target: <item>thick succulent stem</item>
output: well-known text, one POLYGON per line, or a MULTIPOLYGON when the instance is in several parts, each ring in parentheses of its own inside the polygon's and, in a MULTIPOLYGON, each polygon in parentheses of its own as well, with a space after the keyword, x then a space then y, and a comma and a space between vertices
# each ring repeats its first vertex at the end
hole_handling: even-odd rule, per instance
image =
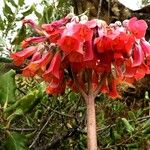
POLYGON ((90 150, 97 150, 97 143, 96 128, 96 121, 95 106, 95 97, 91 94, 87 96, 87 101, 86 99, 87 105, 87 149, 90 150))

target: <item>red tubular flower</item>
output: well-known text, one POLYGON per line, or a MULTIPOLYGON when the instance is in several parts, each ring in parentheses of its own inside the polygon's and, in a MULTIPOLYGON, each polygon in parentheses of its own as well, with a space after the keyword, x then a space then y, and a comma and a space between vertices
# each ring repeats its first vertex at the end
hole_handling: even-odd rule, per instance
POLYGON ((96 19, 94 19, 92 20, 88 21, 84 24, 88 27, 91 28, 95 28, 97 25, 96 19))
POLYGON ((46 37, 42 36, 44 37, 31 37, 26 39, 22 42, 21 47, 24 48, 28 47, 29 45, 34 43, 45 42, 46 41, 46 37))
POLYGON ((23 69, 23 75, 27 77, 32 76, 34 76, 36 74, 41 75, 46 69, 48 63, 50 62, 52 58, 52 54, 51 53, 47 53, 43 55, 42 58, 35 61, 31 61, 28 66, 23 69))
POLYGON ((23 76, 27 77, 31 77, 35 76, 36 72, 37 68, 38 69, 36 66, 36 70, 34 66, 34 70, 31 70, 30 67, 29 68, 28 66, 24 68, 22 73, 23 75, 23 76))
POLYGON ((117 80, 112 77, 111 76, 108 80, 109 92, 109 96, 113 98, 119 98, 120 96, 117 91, 117 80))
POLYGON ((93 35, 93 31, 85 25, 83 24, 75 24, 72 30, 74 31, 74 34, 73 34, 76 38, 82 42, 83 41, 87 41, 91 40, 93 35))
POLYGON ((73 51, 77 51, 78 50, 80 45, 78 40, 73 36, 65 36, 59 40, 58 44, 59 44, 61 49, 66 53, 68 54, 73 51))
POLYGON ((136 67, 128 67, 127 65, 124 75, 127 79, 128 78, 134 77, 137 69, 136 67))
POLYGON ((48 69, 44 74, 43 77, 45 81, 51 82, 51 81, 53 78, 60 79, 60 75, 61 71, 60 73, 61 61, 61 55, 58 51, 54 56, 48 69))
POLYGON ((108 81, 107 78, 104 78, 102 82, 103 82, 100 90, 102 93, 109 93, 108 81))
POLYGON ((85 67, 83 62, 71 62, 71 65, 70 63, 72 70, 75 72, 73 73, 78 73, 84 69, 84 67, 85 67))
POLYGON ((136 72, 137 68, 132 66, 133 62, 133 60, 131 56, 128 60, 124 61, 125 69, 124 75, 126 78, 130 78, 134 77, 134 76, 136 72))
POLYGON ((34 28, 36 25, 36 24, 33 20, 29 19, 24 19, 22 20, 23 24, 28 24, 32 27, 34 28))
POLYGON ((135 46, 133 52, 133 64, 132 65, 133 67, 140 66, 144 60, 144 54, 140 45, 139 44, 135 44, 135 46))
POLYGON ((82 73, 81 71, 80 74, 76 74, 76 78, 77 82, 75 80, 71 79, 68 80, 67 85, 69 87, 75 92, 80 92, 79 89, 79 87, 83 89, 84 91, 84 83, 82 73))
POLYGON ((84 52, 82 47, 81 47, 75 51, 73 51, 67 56, 70 62, 83 62, 83 58, 84 52))
POLYGON ((105 93, 114 98, 119 97, 117 90, 117 85, 122 81, 126 81, 131 83, 136 80, 143 78, 146 74, 150 74, 150 45, 144 38, 147 27, 145 20, 138 20, 135 17, 123 23, 123 27, 119 21, 109 25, 109 27, 104 21, 96 19, 89 21, 86 16, 80 18, 76 16, 71 19, 69 16, 53 22, 49 24, 44 24, 41 26, 36 25, 32 20, 23 20, 23 24, 28 24, 41 35, 38 37, 32 37, 25 39, 22 43, 23 51, 11 54, 15 65, 22 65, 26 58, 33 57, 27 61, 27 66, 23 70, 23 75, 28 76, 32 76, 37 75, 42 77, 49 84, 46 90, 48 94, 64 94, 67 82, 69 87, 76 92, 79 92, 78 85, 88 94, 86 89, 89 82, 87 76, 87 71, 92 71, 91 87, 94 91, 98 86, 101 75, 106 74, 102 82, 102 86, 99 92, 105 93), (72 71, 75 78, 79 82, 74 81, 72 75, 72 71), (27 47, 30 45, 39 45, 40 42, 40 46, 33 46, 27 47))
POLYGON ((135 83, 135 81, 136 81, 134 77, 129 77, 131 78, 125 78, 124 81, 126 84, 133 85, 131 84, 135 83))
POLYGON ((115 70, 115 75, 118 79, 122 80, 124 77, 125 68, 124 59, 121 58, 121 59, 114 60, 116 61, 113 63, 115 70))
POLYGON ((67 86, 71 88, 73 91, 77 93, 78 91, 79 93, 79 90, 74 80, 70 79, 67 81, 67 86))
POLYGON ((146 31, 147 27, 148 27, 146 22, 143 20, 138 20, 136 19, 138 18, 134 17, 130 19, 127 25, 128 30, 133 33, 134 36, 138 39, 140 39, 145 36, 146 31))
POLYGON ((40 51, 36 51, 33 55, 31 59, 31 62, 38 60, 42 57, 41 52, 40 51))
POLYGON ((26 59, 34 54, 37 50, 37 46, 33 46, 29 47, 19 52, 13 53, 11 54, 11 58, 13 58, 13 63, 17 66, 18 66, 22 65, 25 60, 26 59))
POLYGON ((89 61, 93 59, 94 57, 92 43, 91 39, 90 41, 85 41, 83 45, 84 57, 84 61, 89 61))
POLYGON ((135 41, 133 36, 132 35, 121 32, 113 41, 112 47, 114 52, 114 53, 118 53, 126 58, 129 58, 127 57, 131 56, 132 52, 132 48, 135 41))
POLYGON ((63 26, 68 22, 69 18, 65 17, 66 18, 63 18, 59 20, 53 22, 49 24, 43 24, 42 27, 46 32, 51 33, 54 29, 58 29, 59 27, 63 26))
POLYGON ((112 40, 106 36, 101 36, 103 37, 96 38, 94 44, 95 42, 96 47, 98 52, 101 53, 111 50, 112 46, 112 40))
POLYGON ((47 65, 49 64, 53 57, 53 54, 50 52, 46 52, 46 54, 44 54, 43 58, 40 64, 40 68, 42 73, 46 71, 47 65))
POLYGON ((95 58, 93 58, 93 60, 84 61, 82 64, 84 65, 84 68, 94 69, 92 70, 96 71, 97 63, 97 59, 95 58))
POLYGON ((99 60, 99 62, 97 62, 96 67, 95 67, 97 72, 102 73, 100 72, 106 73, 104 72, 110 73, 111 71, 111 64, 114 60, 114 53, 112 51, 108 51, 104 53, 101 53, 98 55, 97 56, 99 60))
POLYGON ((46 93, 49 94, 55 95, 62 94, 60 95, 64 94, 66 86, 66 82, 62 80, 61 81, 59 80, 53 81, 55 80, 51 81, 51 82, 46 89, 46 93))
POLYGON ((54 27, 50 24, 42 24, 42 29, 44 29, 47 33, 51 34, 50 33, 54 31, 54 27))
POLYGON ((26 24, 30 25, 33 29, 35 29, 36 32, 40 34, 43 34, 43 32, 42 28, 37 25, 33 20, 29 19, 23 19, 22 23, 23 21, 23 25, 26 24))
POLYGON ((141 45, 142 49, 143 50, 146 57, 149 57, 150 55, 150 43, 145 40, 142 39, 141 41, 141 45))
POLYGON ((144 63, 142 64, 138 67, 134 76, 136 80, 140 80, 141 79, 146 75, 144 74, 149 74, 150 72, 149 71, 149 67, 145 64, 144 63))
POLYGON ((54 30, 50 35, 49 33, 49 37, 48 37, 51 43, 57 43, 57 42, 61 37, 62 31, 64 30, 60 29, 56 29, 58 30, 54 30))

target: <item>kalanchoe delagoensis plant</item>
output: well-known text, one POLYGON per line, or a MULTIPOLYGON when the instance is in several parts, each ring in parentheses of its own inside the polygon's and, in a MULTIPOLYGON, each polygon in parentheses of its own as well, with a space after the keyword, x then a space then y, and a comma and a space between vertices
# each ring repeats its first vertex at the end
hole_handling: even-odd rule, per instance
POLYGON ((144 20, 139 20, 135 17, 124 21, 122 23, 118 21, 109 25, 107 25, 105 21, 96 19, 88 20, 88 17, 84 15, 79 18, 78 16, 68 15, 66 17, 48 24, 43 24, 40 26, 36 25, 32 20, 23 20, 23 25, 28 24, 38 33, 39 37, 30 37, 24 40, 21 45, 23 49, 22 51, 11 54, 14 64, 18 66, 25 64, 25 68, 22 70, 22 74, 27 77, 39 76, 45 80, 47 84, 46 92, 49 94, 56 95, 63 94, 67 87, 71 88, 72 90, 81 94, 85 101, 87 106, 87 144, 88 150, 97 150, 96 130, 95 109, 95 97, 100 93, 105 93, 114 98, 120 97, 117 91, 117 85, 123 82, 127 82, 131 83, 142 78, 147 74, 150 74, 150 45, 144 38, 146 33, 147 25, 144 20))

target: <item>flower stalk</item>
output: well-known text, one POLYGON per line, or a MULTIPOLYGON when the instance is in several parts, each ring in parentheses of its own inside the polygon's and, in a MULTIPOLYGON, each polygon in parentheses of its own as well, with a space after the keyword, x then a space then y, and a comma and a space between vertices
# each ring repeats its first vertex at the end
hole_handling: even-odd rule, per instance
POLYGON ((96 120, 95 105, 95 99, 93 95, 91 94, 92 95, 88 95, 87 98, 87 149, 90 150, 97 150, 97 143, 96 128, 96 120))

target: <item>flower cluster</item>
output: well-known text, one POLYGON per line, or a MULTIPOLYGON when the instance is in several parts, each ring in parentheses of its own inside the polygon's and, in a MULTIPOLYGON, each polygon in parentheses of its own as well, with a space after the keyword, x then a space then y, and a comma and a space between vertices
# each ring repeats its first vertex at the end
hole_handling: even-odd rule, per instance
POLYGON ((96 19, 90 20, 85 15, 80 17, 68 15, 64 18, 49 24, 43 24, 40 26, 36 25, 32 20, 23 20, 23 25, 28 24, 40 35, 37 37, 30 37, 24 40, 21 44, 23 51, 12 53, 11 56, 15 65, 19 66, 26 63, 26 67, 22 71, 23 75, 27 77, 37 75, 43 78, 48 84, 46 91, 50 94, 63 94, 67 85, 75 91, 79 93, 79 85, 85 92, 89 82, 91 83, 92 91, 96 90, 100 83, 102 85, 98 92, 106 93, 112 97, 119 97, 116 86, 121 81, 125 81, 131 83, 144 77, 145 75, 150 73, 149 67, 150 65, 150 45, 144 38, 146 32, 147 26, 146 22, 143 20, 138 20, 134 17, 129 20, 122 21, 122 23, 118 21, 109 25, 104 21, 96 19), (87 75, 91 70, 91 79, 87 75))

